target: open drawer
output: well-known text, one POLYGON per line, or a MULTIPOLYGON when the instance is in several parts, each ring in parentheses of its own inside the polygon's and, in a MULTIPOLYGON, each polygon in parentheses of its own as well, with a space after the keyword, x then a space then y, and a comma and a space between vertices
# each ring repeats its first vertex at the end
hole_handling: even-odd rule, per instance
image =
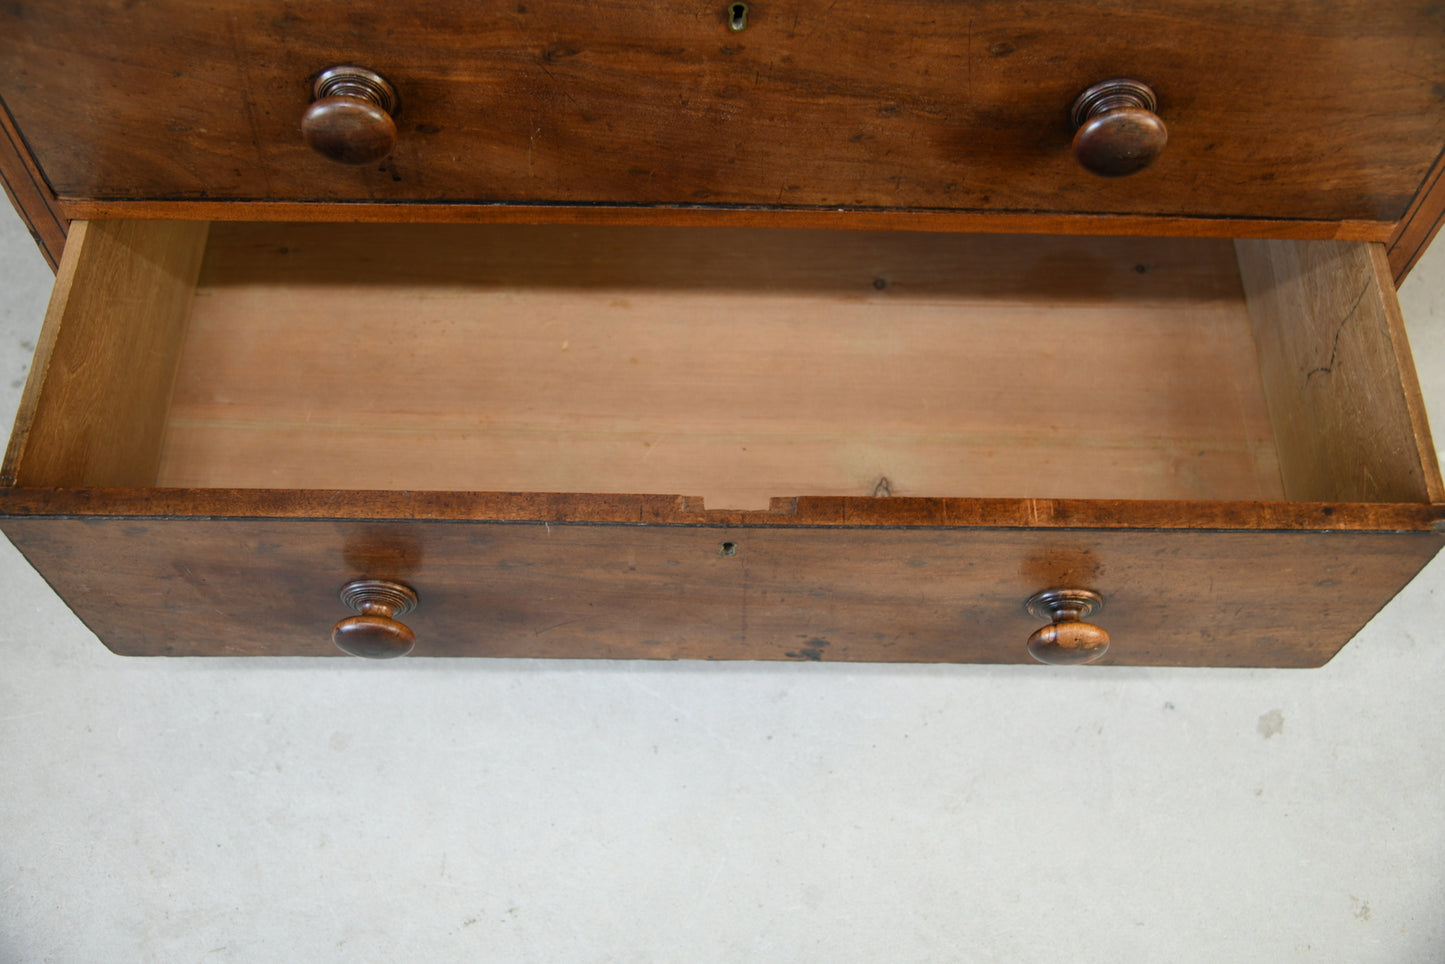
POLYGON ((418 605, 404 617, 388 608, 401 597, 348 598, 390 626, 394 615, 415 631, 417 655, 1027 662, 1029 634, 1057 618, 1061 660, 1099 651, 1073 645, 1078 610, 1029 599, 1047 590, 1086 590, 1112 642, 1101 663, 1302 666, 1324 663, 1438 551, 1445 499, 1382 247, 1364 243, 1012 236, 699 228, 109 221, 74 225, 4 468, 0 527, 109 647, 124 654, 329 655, 333 624, 351 615, 338 593, 354 580, 378 580, 414 591, 418 605))

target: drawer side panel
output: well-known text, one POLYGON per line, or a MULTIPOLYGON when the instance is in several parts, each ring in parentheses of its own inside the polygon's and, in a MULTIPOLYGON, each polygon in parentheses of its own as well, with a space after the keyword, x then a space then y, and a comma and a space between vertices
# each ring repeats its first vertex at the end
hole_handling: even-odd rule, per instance
POLYGON ((150 485, 155 481, 167 411, 208 227, 204 222, 120 221, 75 223, 59 271, 0 476, 10 485, 150 485))
POLYGON ((1391 282, 1385 251, 1379 244, 1241 240, 1236 245, 1287 499, 1299 501, 1438 502, 1443 499, 1439 468, 1396 294, 1391 282))

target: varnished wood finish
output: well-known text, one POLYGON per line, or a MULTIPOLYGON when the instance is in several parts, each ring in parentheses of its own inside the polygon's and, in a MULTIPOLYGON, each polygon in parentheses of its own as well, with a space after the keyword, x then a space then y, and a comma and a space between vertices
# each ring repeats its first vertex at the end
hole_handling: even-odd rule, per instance
POLYGON ((739 227, 842 230, 898 230, 964 233, 1012 233, 1131 237, 1274 238, 1387 242, 1394 236, 1394 225, 1375 222, 1249 219, 1244 221, 1212 218, 888 209, 737 207, 698 205, 601 205, 569 206, 520 204, 345 202, 243 202, 178 200, 148 201, 65 199, 58 204, 65 216, 74 219, 169 219, 331 223, 417 223, 552 224, 614 226, 739 227))
POLYGON ((397 133, 395 123, 387 113, 375 105, 355 98, 331 97, 312 104, 302 116, 302 132, 309 146, 323 156, 338 163, 360 165, 377 163, 389 155, 395 147, 397 133))
POLYGON ((416 644, 415 634, 409 627, 399 621, 399 617, 412 612, 418 603, 417 595, 410 587, 386 580, 358 579, 349 583, 340 590, 340 600, 359 615, 340 620, 332 629, 331 636, 334 646, 348 655, 371 659, 388 659, 408 655, 416 644))
POLYGON ((322 72, 316 79, 313 86, 315 101, 302 113, 301 132, 309 147, 326 158, 343 164, 362 165, 380 162, 395 149, 398 131, 393 116, 397 106, 394 90, 386 80, 374 72, 355 66, 337 66, 322 72))
POLYGON ((63 248, 68 224, 67 219, 58 213, 56 199, 43 180, 8 112, 0 100, 0 184, 53 270, 58 266, 63 248))
POLYGON ((371 0, 294 5, 225 0, 200 7, 177 0, 136 5, 18 0, 0 10, 0 89, 50 182, 63 198, 475 201, 895 208, 1392 223, 1403 215, 1441 149, 1443 105, 1434 80, 1445 66, 1445 25, 1434 5, 1408 0, 1220 4, 1213 0, 1052 3, 1045 8, 1004 0, 884 4, 846 13, 822 0, 792 0, 753 8, 746 32, 730 31, 724 6, 670 1, 622 8, 575 1, 497 6, 439 0, 420 8, 371 0), (313 72, 343 59, 365 63, 392 79, 406 107, 402 144, 385 164, 347 172, 312 154, 294 130, 313 72), (1150 171, 1118 184, 1100 182, 1073 164, 1067 107, 1080 90, 1109 75, 1148 78, 1171 131, 1171 148, 1150 171))
POLYGON ((6 484, 137 485, 154 484, 175 372, 208 226, 203 222, 81 222, 72 227, 0 476, 6 484))
POLYGON ((1156 161, 1167 144, 1167 127, 1155 111, 1157 101, 1153 91, 1141 82, 1122 78, 1096 84, 1081 94, 1074 104, 1073 113, 1076 130, 1072 143, 1075 158, 1086 170, 1103 177, 1122 177, 1138 173, 1156 161))
POLYGON ((1445 536, 1420 534, 984 529, 765 528, 241 520, 8 519, 3 530, 91 629, 117 652, 140 655, 331 655, 336 587, 361 574, 413 585, 425 603, 406 620, 418 636, 415 656, 1028 662, 1025 641, 1037 625, 1022 603, 1040 588, 1083 582, 1106 596, 1112 645, 1104 663, 1145 665, 1308 666, 1324 662, 1436 552, 1445 536), (267 599, 267 619, 254 618, 256 597, 267 599), (1181 618, 1179 599, 1189 599, 1189 618, 1181 618))
POLYGON ((157 482, 167 486, 458 489, 501 491, 674 492, 703 496, 715 508, 764 508, 775 495, 870 495, 885 478, 893 495, 1273 499, 1283 495, 1232 247, 1226 243, 814 232, 380 226, 217 225, 214 229, 180 366, 157 482))
POLYGON ((1358 501, 1443 501, 1438 464, 1385 255, 1381 246, 1279 241, 1239 241, 1237 246, 1241 271, 1248 297, 1287 498, 1296 500, 1343 499, 1358 501))
MULTIPOLYGON (((1436 4, 1259 2, 919 2, 841 11, 818 0, 750 7, 746 32, 730 30, 726 6, 545 4, 211 3, 14 2, 0 10, 0 94, 21 125, 1 115, 0 174, 46 250, 59 252, 68 217, 159 219, 75 226, 4 472, 0 526, 67 602, 117 653, 330 656, 337 587, 360 577, 407 582, 427 600, 414 622, 420 655, 1027 662, 1028 597, 1046 588, 1086 584, 1109 598, 1110 664, 1312 666, 1327 659, 1445 544, 1445 498, 1388 276, 1401 276, 1440 221, 1445 20, 1436 4), (671 369, 679 391, 611 417, 605 435, 642 412, 642 434, 701 424, 676 470, 621 471, 569 442, 541 476, 513 475, 526 448, 421 443, 471 419, 493 432, 530 409, 584 421, 671 369), (354 58, 391 75, 408 103, 398 147, 387 160, 344 170, 309 152, 297 126, 316 70, 354 58), (1148 77, 1173 141, 1156 165, 1121 185, 1094 180, 1070 159, 1068 99, 1100 76, 1148 77), (1100 241, 1094 262, 1066 243, 912 236, 830 239, 732 226, 1368 240, 1393 247, 1240 244, 1258 360, 1227 246, 1197 245, 1194 275, 1174 243, 1100 241), (176 219, 553 223, 477 246, 414 227, 368 230, 241 226, 218 229, 205 276, 195 285, 206 226, 176 219), (544 373, 549 317, 594 339, 580 365, 556 369, 560 396, 508 390, 508 359, 544 373), (957 464, 914 476, 867 448, 920 425, 957 464), (781 426, 796 444, 836 417, 856 418, 844 434, 858 443, 747 462, 739 453, 781 426), (945 428, 972 413, 1002 414, 999 445, 956 446, 945 428), (1195 474, 1177 452, 1225 452, 1246 453, 1232 468, 1195 474), (1028 374, 1039 386, 1084 394, 1028 409, 1028 374), (351 365, 349 388, 312 349, 325 342, 351 365), (587 224, 610 225, 604 245, 578 245, 587 224), (700 340, 731 325, 741 348, 700 340), (794 392, 757 395, 756 378, 794 392)), ((1075 619, 1062 622, 1071 642, 1102 642, 1075 619)))
POLYGON ((1035 631, 1027 640, 1027 650, 1036 661, 1051 665, 1075 665, 1096 662, 1106 654, 1110 641, 1107 631, 1096 625, 1078 620, 1067 620, 1052 623, 1035 631))
POLYGON ((1096 625, 1083 621, 1103 608, 1103 597, 1093 591, 1074 588, 1057 588, 1037 593, 1026 602, 1025 609, 1036 619, 1050 619, 1049 623, 1031 634, 1027 642, 1027 651, 1036 661, 1052 665, 1074 665, 1096 662, 1106 654, 1110 643, 1110 637, 1107 631, 1096 625))

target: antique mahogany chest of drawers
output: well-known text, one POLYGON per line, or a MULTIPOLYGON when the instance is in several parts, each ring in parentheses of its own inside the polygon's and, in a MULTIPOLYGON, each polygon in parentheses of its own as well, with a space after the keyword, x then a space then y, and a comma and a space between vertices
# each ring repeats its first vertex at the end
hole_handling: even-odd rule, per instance
POLYGON ((1324 663, 1441 548, 1445 498, 1394 291, 1445 212, 1445 4, 1422 2, 888 0, 863 6, 806 0, 380 2, 17 0, 0 7, 0 174, 58 275, 0 483, 0 527, 82 619, 117 653, 194 655, 416 655, 788 659, 1304 666, 1324 663))

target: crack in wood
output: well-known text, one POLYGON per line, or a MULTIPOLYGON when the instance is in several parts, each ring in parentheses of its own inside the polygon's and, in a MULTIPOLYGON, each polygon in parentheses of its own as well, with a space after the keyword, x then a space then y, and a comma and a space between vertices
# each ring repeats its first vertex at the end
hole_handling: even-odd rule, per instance
POLYGON ((1316 375, 1321 373, 1332 374, 1337 358, 1339 341, 1344 329, 1355 315, 1365 295, 1371 286, 1367 282, 1354 298, 1350 308, 1337 327, 1332 340, 1332 347, 1328 363, 1324 366, 1315 368, 1306 374, 1306 384, 1316 375))

